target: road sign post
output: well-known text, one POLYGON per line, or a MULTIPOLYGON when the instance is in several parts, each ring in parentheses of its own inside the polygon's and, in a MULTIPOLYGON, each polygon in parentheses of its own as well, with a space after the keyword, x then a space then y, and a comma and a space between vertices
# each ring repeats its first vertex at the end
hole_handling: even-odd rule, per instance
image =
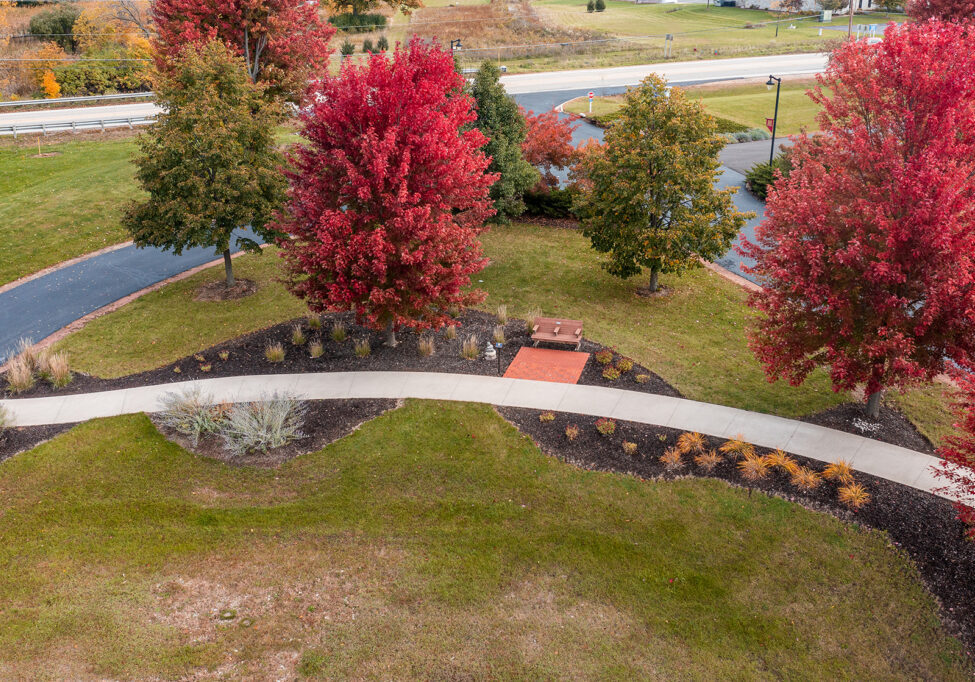
POLYGON ((594 96, 594 92, 590 91, 588 94, 589 106, 589 112, 591 115, 592 111, 592 108, 594 96))

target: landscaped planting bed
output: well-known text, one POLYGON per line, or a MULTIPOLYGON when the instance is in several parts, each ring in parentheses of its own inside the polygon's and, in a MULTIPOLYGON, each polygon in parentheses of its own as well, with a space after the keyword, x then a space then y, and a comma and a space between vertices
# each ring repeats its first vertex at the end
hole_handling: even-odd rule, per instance
MULTIPOLYGON (((742 459, 720 451, 726 440, 703 435, 704 452, 716 450, 723 459, 709 470, 694 461, 694 453, 684 453, 678 466, 668 466, 660 459, 675 449, 683 432, 669 428, 615 420, 602 420, 591 416, 502 407, 498 411, 519 429, 531 436, 543 451, 584 468, 630 474, 645 479, 691 477, 710 477, 789 500, 810 508, 827 512, 849 522, 864 525, 887 532, 893 545, 906 551, 917 567, 927 586, 940 600, 943 622, 971 649, 975 648, 975 543, 964 539, 964 527, 958 520, 950 502, 927 493, 859 472, 853 472, 853 478, 867 490, 870 500, 856 511, 838 501, 838 483, 822 476, 825 464, 799 456, 790 456, 798 466, 821 474, 815 488, 801 491, 781 467, 770 467, 766 476, 755 480, 747 480, 738 466, 742 459), (629 453, 624 450, 624 443, 636 444, 629 453), (575 435, 569 439, 567 428, 575 435)), ((767 457, 772 451, 765 448, 754 448, 756 456, 767 457)))

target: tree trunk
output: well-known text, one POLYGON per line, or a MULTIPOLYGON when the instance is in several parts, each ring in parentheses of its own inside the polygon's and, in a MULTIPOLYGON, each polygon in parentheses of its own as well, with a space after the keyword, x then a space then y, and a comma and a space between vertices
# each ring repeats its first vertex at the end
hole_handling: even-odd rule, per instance
POLYGON ((878 420, 881 403, 882 392, 880 389, 868 396, 866 407, 866 415, 870 418, 878 420))
POLYGON ((395 334, 394 325, 391 319, 386 326, 386 345, 390 347, 396 347, 398 344, 395 334))
POLYGON ((226 286, 229 288, 234 286, 235 282, 230 249, 228 248, 223 253, 226 278, 226 286))
POLYGON ((648 287, 648 290, 652 293, 656 293, 658 289, 659 268, 655 267, 651 269, 650 280, 648 287))

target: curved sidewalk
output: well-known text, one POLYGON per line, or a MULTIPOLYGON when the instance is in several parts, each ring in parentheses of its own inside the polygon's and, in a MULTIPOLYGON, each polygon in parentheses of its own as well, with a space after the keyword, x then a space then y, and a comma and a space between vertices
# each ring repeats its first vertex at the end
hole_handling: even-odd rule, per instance
POLYGON ((306 399, 381 398, 410 398, 460 401, 576 413, 699 432, 726 439, 737 435, 758 446, 777 449, 824 462, 846 459, 858 471, 947 498, 934 490, 944 485, 930 470, 940 460, 922 453, 859 436, 790 419, 689 400, 612 388, 461 374, 410 372, 336 372, 230 377, 181 382, 85 394, 35 398, 0 400, 17 426, 68 423, 132 413, 159 411, 164 394, 198 388, 216 402, 244 402, 256 400, 273 391, 292 393, 306 399))

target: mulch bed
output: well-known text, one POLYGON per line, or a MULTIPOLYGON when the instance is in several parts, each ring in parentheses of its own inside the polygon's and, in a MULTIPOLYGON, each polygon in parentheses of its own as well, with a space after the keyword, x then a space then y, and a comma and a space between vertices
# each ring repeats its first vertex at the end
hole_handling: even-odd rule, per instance
POLYGON ((221 460, 233 466, 248 466, 266 468, 274 468, 295 457, 319 450, 331 443, 351 433, 364 423, 396 407, 399 401, 388 399, 307 400, 307 410, 301 430, 304 436, 293 443, 264 452, 255 451, 236 458, 223 447, 223 441, 217 436, 205 436, 195 445, 186 437, 171 428, 164 426, 158 416, 149 416, 157 429, 167 438, 187 450, 199 455, 221 460))
MULTIPOLYGON (((596 417, 556 412, 554 421, 543 423, 539 420, 540 410, 500 407, 499 413, 531 438, 548 454, 587 469, 617 472, 648 479, 702 476, 722 479, 734 485, 753 488, 841 518, 887 532, 893 544, 905 551, 917 567, 926 585, 940 602, 942 619, 949 631, 967 646, 969 656, 975 655, 975 544, 963 538, 964 527, 955 517, 954 509, 948 501, 923 492, 862 473, 855 472, 855 480, 867 488, 873 500, 855 513, 838 503, 835 483, 824 480, 813 492, 799 492, 784 472, 776 471, 763 480, 754 483, 745 481, 738 472, 735 464, 727 459, 709 473, 704 472, 686 456, 684 467, 669 473, 658 459, 665 451, 674 446, 681 431, 662 427, 619 421, 614 435, 605 437, 596 431, 596 417), (637 456, 626 455, 621 447, 624 440, 637 443, 637 456), (569 424, 577 425, 581 432, 574 441, 569 441, 564 432, 569 424)), ((821 472, 825 464, 794 455, 799 464, 821 472)), ((705 438, 712 449, 725 441, 717 438, 705 438)), ((756 448, 758 454, 768 454, 768 449, 756 448)))
MULTIPOLYGON (((30 390, 13 396, 6 389, 6 382, 0 376, 1 396, 21 398, 74 394, 227 376, 339 371, 415 371, 498 375, 497 360, 467 360, 460 356, 461 343, 472 333, 477 337, 482 351, 496 325, 496 317, 484 312, 469 310, 458 316, 457 339, 447 340, 444 330, 428 334, 435 340, 436 350, 432 357, 420 357, 417 343, 423 335, 407 331, 397 332, 399 345, 393 349, 384 345, 384 334, 355 325, 351 313, 327 314, 320 330, 311 330, 303 317, 230 340, 157 369, 113 379, 104 379, 77 373, 72 383, 60 390, 40 381, 30 390), (287 352, 284 362, 272 363, 265 358, 264 352, 269 343, 281 343, 287 352), (342 321, 348 328, 348 338, 339 344, 330 338, 330 328, 335 321, 342 321), (368 339, 372 350, 367 357, 357 358, 354 352, 354 340, 368 339), (301 324, 308 341, 301 347, 291 344, 293 325, 301 324), (308 345, 313 340, 322 341, 323 355, 314 359, 309 356, 308 345)), ((929 453, 934 451, 932 446, 899 411, 888 407, 883 408, 880 430, 863 432, 857 426, 863 415, 860 404, 849 403, 806 418, 809 422, 929 453)), ((579 379, 580 384, 605 386, 682 398, 679 391, 653 372, 639 365, 612 381, 603 378, 604 367, 591 357, 579 379), (637 382, 637 376, 645 378, 645 383, 637 382)), ((505 326, 505 345, 501 353, 501 374, 521 348, 532 344, 524 320, 510 319, 505 326)), ((584 338, 579 350, 593 355, 606 347, 584 338)), ((613 364, 623 357, 614 352, 613 364)))
POLYGON ((0 463, 14 455, 33 448, 42 443, 72 428, 76 424, 68 424, 44 425, 36 426, 7 428, 0 432, 0 463))

